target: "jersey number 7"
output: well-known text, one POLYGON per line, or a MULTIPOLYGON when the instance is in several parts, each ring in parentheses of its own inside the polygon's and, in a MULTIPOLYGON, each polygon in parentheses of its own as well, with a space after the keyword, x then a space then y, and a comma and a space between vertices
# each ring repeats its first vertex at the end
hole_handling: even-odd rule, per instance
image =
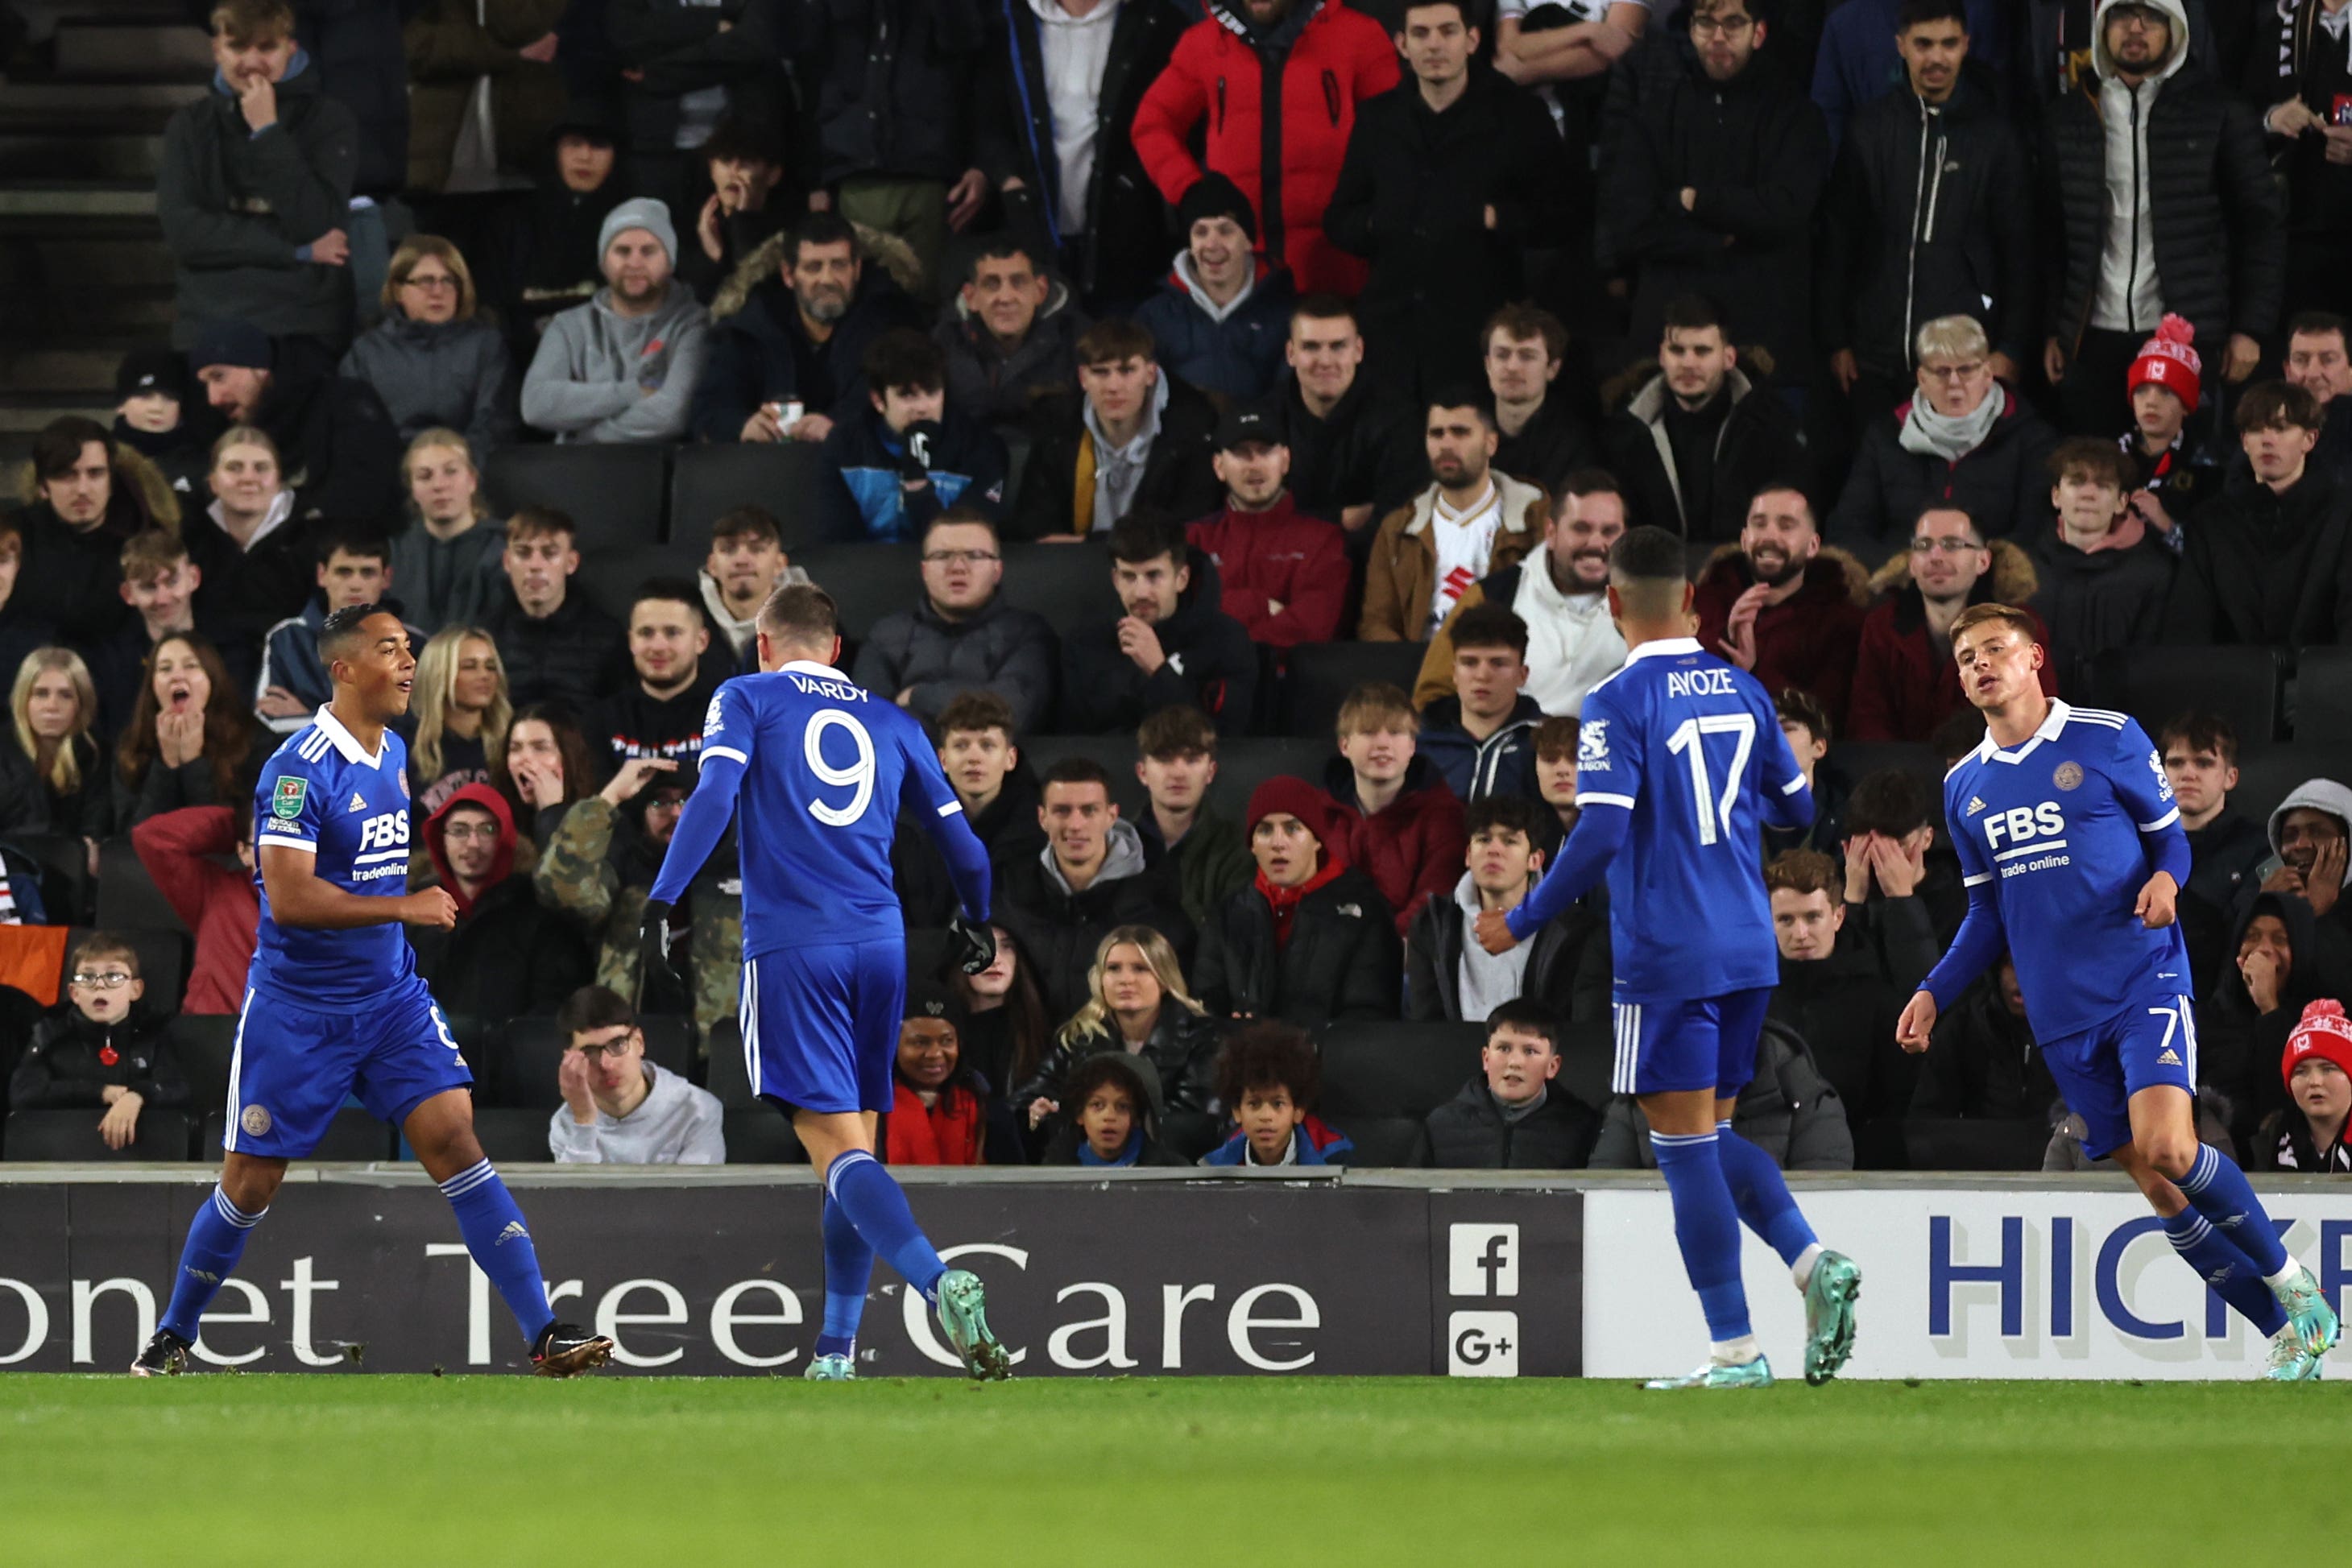
POLYGON ((1756 737, 1756 719, 1748 713, 1687 718, 1669 737, 1669 751, 1685 755, 1688 763, 1700 844, 1712 845, 1727 837, 1738 789, 1749 758, 1756 737), (1714 733, 1736 736, 1735 750, 1720 791, 1716 790, 1709 777, 1702 737, 1714 733))
POLYGON ((877 759, 870 734, 852 715, 839 708, 820 709, 811 716, 804 733, 804 758, 811 772, 822 785, 852 789, 846 804, 836 806, 821 800, 811 800, 807 809, 821 823, 835 828, 850 826, 863 817, 873 799, 877 759), (821 745, 824 732, 836 727, 847 731, 856 749, 856 760, 847 768, 837 768, 825 761, 821 745))

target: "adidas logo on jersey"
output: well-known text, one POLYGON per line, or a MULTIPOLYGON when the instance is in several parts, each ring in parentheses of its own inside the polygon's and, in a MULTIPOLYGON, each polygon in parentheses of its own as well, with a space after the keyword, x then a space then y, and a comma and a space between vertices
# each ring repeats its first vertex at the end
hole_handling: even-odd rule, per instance
POLYGON ((362 812, 367 810, 367 804, 361 793, 356 790, 351 798, 347 810, 347 814, 362 812))
POLYGON ((1966 807, 1965 815, 1972 817, 1988 809, 1981 798, 1972 797, 1966 807))
POLYGON ((2158 1059, 2158 1064, 2178 1066, 2183 1065, 2181 1059, 2174 1050, 2168 1047, 2161 1051, 2158 1059))

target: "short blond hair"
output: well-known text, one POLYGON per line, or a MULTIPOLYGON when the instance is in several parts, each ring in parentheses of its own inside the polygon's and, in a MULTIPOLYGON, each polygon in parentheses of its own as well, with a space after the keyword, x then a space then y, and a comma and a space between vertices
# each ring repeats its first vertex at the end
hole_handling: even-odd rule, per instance
POLYGON ((1954 314, 1929 319, 1918 328, 1915 337, 1916 359, 1922 363, 1934 355, 1988 358, 1991 349, 1984 328, 1975 318, 1963 314, 1954 314))
POLYGON ((1352 735, 1385 727, 1418 736, 1419 719, 1407 694, 1400 687, 1386 682, 1367 682, 1353 688, 1343 700, 1336 718, 1336 737, 1342 742, 1352 735))
POLYGON ((1954 621, 1949 630, 1948 641, 1955 645, 1962 634, 1979 626, 1993 622, 2005 622, 2031 642, 2040 643, 2042 634, 2039 624, 2029 611, 1998 602, 1986 602, 1966 608, 1954 621))
POLYGON ((270 43, 293 37, 296 30, 296 18, 287 0, 223 0, 211 11, 209 19, 213 32, 234 45, 244 46, 270 43))

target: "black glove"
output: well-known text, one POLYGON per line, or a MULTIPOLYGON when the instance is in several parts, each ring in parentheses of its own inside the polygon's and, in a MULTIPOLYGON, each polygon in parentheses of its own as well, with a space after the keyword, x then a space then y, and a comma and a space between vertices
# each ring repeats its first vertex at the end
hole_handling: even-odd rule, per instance
POLYGON ((668 902, 648 899, 642 911, 640 929, 640 993, 659 977, 682 988, 686 980, 672 963, 670 954, 676 928, 672 925, 673 905, 668 902))
POLYGON ((987 922, 974 922, 959 914, 950 919, 948 927, 950 956, 966 975, 978 975, 992 966, 997 956, 997 945, 992 927, 987 922))
POLYGON ((903 434, 905 456, 899 466, 900 477, 908 483, 929 483, 930 467, 944 434, 940 424, 928 421, 918 421, 908 426, 903 434))

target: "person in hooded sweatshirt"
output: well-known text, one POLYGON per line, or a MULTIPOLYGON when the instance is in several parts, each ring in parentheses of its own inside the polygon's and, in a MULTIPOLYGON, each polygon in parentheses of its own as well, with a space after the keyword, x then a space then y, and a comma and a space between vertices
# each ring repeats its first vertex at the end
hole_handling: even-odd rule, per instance
POLYGON ((2227 958, 2198 1006, 2200 1082, 2221 1091, 2230 1104, 2230 1130, 2242 1141, 2268 1113, 2286 1108, 2288 1090, 2271 1075, 2305 1005, 2330 993, 2321 983, 2316 924, 2305 901, 2284 893, 2257 893, 2242 904, 2229 937, 2227 958))
POLYGON ((1529 939, 1497 956, 1469 938, 1481 913, 1509 913, 1534 893, 1548 859, 1536 836, 1549 810, 1527 799, 1497 795, 1480 800, 1468 810, 1466 847, 1458 862, 1466 865, 1448 894, 1423 904, 1407 936, 1404 1015, 1415 1020, 1492 1021, 1523 998, 1562 1018, 1598 1018, 1609 1006, 1610 977, 1605 894, 1592 893, 1562 911, 1529 939))
POLYGON ((2311 971, 2317 995, 2352 997, 2352 901, 2345 897, 2346 887, 2352 886, 2352 859, 2347 859, 2348 834, 2352 834, 2352 788, 2321 777, 2301 783, 2270 815, 2267 833, 2277 861, 2265 864, 2259 892, 2284 896, 2307 908, 2315 924, 2311 971))
POLYGON ((618 995, 603 986, 583 986, 566 998, 556 1018, 567 1043, 558 1073, 563 1103, 550 1116, 550 1151, 558 1164, 650 1165, 717 1165, 724 1162, 723 1108, 716 1097, 645 1057, 644 1037, 635 1011, 618 995))
POLYGON ((586 304, 563 312, 551 320, 522 383, 521 412, 525 423, 566 443, 668 443, 683 439, 707 348, 709 317, 689 288, 673 277, 677 241, 667 208, 656 199, 642 198, 621 204, 607 214, 599 232, 598 251, 606 285, 586 304))
POLYGON ((13 1111, 85 1109, 104 1112, 95 1125, 110 1148, 120 1150, 136 1139, 141 1114, 148 1107, 176 1108, 189 1104, 190 1092, 162 1020, 140 1007, 146 991, 136 952, 124 939, 101 931, 89 934, 75 948, 67 966, 67 1002, 35 1028, 24 1057, 18 1061, 9 1082, 8 1105, 13 1111))
POLYGON ((1063 1092, 1074 1109, 1047 1144, 1038 1164, 1097 1168, 1130 1168, 1139 1166, 1181 1166, 1189 1164, 1165 1144, 1160 1131, 1161 1110, 1159 1075, 1146 1058, 1122 1053, 1102 1052, 1086 1059, 1071 1076, 1063 1092))
POLYGON ((207 325, 236 321, 272 336, 308 336, 338 349, 350 331, 353 303, 350 243, 351 201, 360 151, 357 122, 350 109, 321 93, 320 72, 295 39, 295 17, 286 0, 227 0, 212 12, 215 73, 204 97, 175 110, 166 127, 156 183, 156 214, 175 265, 173 346, 189 348, 207 325))
POLYGON ((1271 389, 1283 366, 1294 292, 1289 274, 1255 253, 1259 230, 1248 199, 1231 180, 1212 171, 1191 186, 1177 205, 1179 226, 1187 238, 1160 289, 1138 307, 1134 320, 1152 334, 1160 348, 1160 361, 1171 373, 1203 392, 1240 401, 1255 401, 1271 389))
POLYGON ((457 904, 453 928, 408 927, 418 972, 433 988, 462 1044, 472 1044, 520 1015, 551 1012, 593 976, 587 943, 573 927, 541 910, 529 876, 515 873, 519 836, 506 798, 489 784, 476 782, 454 790, 427 821, 422 836, 438 883, 457 904))

